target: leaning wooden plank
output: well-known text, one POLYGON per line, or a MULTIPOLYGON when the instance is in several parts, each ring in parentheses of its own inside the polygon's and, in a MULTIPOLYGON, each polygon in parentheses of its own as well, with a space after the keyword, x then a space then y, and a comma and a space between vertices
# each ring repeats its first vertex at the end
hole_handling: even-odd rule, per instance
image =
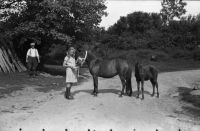
POLYGON ((13 66, 10 61, 6 51, 5 48, 4 49, 2 46, 3 56, 10 70, 10 72, 14 72, 15 70, 14 71, 13 66))
POLYGON ((4 58, 2 49, 0 49, 1 57, 2 64, 4 65, 5 69, 6 70, 8 71, 6 72, 10 72, 10 69, 4 58))
MULTIPOLYGON (((2 60, 5 66, 6 70, 10 73, 10 69, 7 63, 4 58, 4 57, 2 57, 3 59, 2 60)), ((3 55, 2 54, 2 56, 3 56, 3 55)))
POLYGON ((11 68, 9 64, 9 60, 7 63, 7 61, 4 54, 3 48, 0 50, 2 50, 2 54, 3 58, 2 61, 4 62, 5 66, 9 73, 11 72, 11 68))
POLYGON ((17 64, 18 64, 22 71, 26 71, 27 69, 24 65, 23 63, 22 65, 22 63, 17 56, 15 56, 17 64))
POLYGON ((15 70, 14 66, 11 62, 9 58, 8 54, 5 48, 2 48, 4 55, 4 57, 6 61, 11 69, 12 72, 15 72, 15 70))
POLYGON ((14 64, 15 68, 16 66, 17 71, 21 72, 22 71, 15 59, 12 54, 10 50, 11 49, 8 49, 8 53, 11 59, 14 64))
POLYGON ((10 49, 8 49, 9 56, 10 56, 12 60, 15 65, 15 66, 19 72, 22 72, 23 71, 19 64, 17 60, 19 59, 15 57, 13 53, 12 53, 10 49))
POLYGON ((18 63, 23 71, 26 71, 28 69, 20 62, 22 61, 18 60, 18 63))
POLYGON ((15 62, 17 67, 18 67, 18 71, 20 72, 24 71, 23 70, 20 64, 19 63, 18 57, 15 55, 10 51, 11 55, 11 56, 15 62))
POLYGON ((3 59, 1 49, 0 50, 0 65, 3 71, 3 72, 7 73, 7 71, 3 61, 2 62, 3 59))
POLYGON ((3 56, 1 48, 0 49, 0 63, 3 70, 3 72, 7 72, 7 70, 5 64, 3 60, 4 59, 3 56))
MULTIPOLYGON (((6 72, 5 68, 3 64, 1 56, 0 57, 0 66, 2 70, 2 72, 6 72)), ((0 55, 1 55, 1 54, 0 53, 0 55)))

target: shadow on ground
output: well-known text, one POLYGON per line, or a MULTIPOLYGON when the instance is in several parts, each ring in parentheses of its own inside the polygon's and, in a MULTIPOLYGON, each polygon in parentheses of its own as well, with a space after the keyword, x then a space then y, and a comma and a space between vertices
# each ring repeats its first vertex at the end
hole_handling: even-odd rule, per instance
POLYGON ((178 87, 178 91, 180 96, 180 100, 181 100, 188 103, 194 105, 192 106, 182 106, 182 107, 188 114, 193 116, 194 117, 199 119, 200 117, 200 94, 198 95, 192 95, 191 92, 194 91, 193 89, 185 87, 178 87))
POLYGON ((10 95, 12 92, 16 91, 23 90, 25 87, 21 85, 14 85, 16 86, 11 86, 8 88, 6 88, 0 89, 0 98, 5 98, 5 95, 4 94, 10 95))

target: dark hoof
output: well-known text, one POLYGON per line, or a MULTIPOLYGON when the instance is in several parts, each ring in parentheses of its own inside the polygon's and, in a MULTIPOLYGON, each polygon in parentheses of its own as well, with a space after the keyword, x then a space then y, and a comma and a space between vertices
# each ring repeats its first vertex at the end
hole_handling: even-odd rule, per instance
POLYGON ((144 97, 142 97, 141 100, 144 100, 144 97))
POLYGON ((66 93, 65 91, 64 96, 67 100, 67 92, 66 93))
POLYGON ((93 93, 93 96, 96 97, 98 96, 98 93, 94 92, 96 93, 93 93))
POLYGON ((159 94, 157 94, 157 98, 159 98, 159 94))
POLYGON ((151 97, 155 96, 153 95, 155 94, 151 94, 151 97))
POLYGON ((73 100, 74 98, 71 96, 65 96, 65 98, 69 100, 73 100))
POLYGON ((139 96, 135 97, 138 99, 139 99, 139 96))
POLYGON ((124 95, 120 94, 119 97, 122 97, 124 95))
POLYGON ((73 100, 75 98, 71 97, 69 98, 66 99, 68 100, 73 100))

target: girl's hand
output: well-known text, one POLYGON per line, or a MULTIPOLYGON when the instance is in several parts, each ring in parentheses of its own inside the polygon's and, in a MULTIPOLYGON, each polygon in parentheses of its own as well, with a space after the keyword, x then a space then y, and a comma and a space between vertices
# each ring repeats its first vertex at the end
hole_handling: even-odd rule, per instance
POLYGON ((75 70, 79 67, 74 66, 72 66, 70 67, 75 70))

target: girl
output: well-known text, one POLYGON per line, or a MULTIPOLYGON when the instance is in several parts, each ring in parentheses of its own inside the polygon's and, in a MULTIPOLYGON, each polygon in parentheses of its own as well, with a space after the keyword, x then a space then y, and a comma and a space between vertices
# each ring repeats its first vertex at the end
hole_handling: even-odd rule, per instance
POLYGON ((66 88, 65 97, 68 99, 73 99, 73 97, 71 95, 70 91, 73 84, 74 83, 78 82, 77 81, 77 70, 75 58, 75 48, 71 47, 70 47, 66 53, 66 56, 63 63, 63 66, 66 67, 66 88))

